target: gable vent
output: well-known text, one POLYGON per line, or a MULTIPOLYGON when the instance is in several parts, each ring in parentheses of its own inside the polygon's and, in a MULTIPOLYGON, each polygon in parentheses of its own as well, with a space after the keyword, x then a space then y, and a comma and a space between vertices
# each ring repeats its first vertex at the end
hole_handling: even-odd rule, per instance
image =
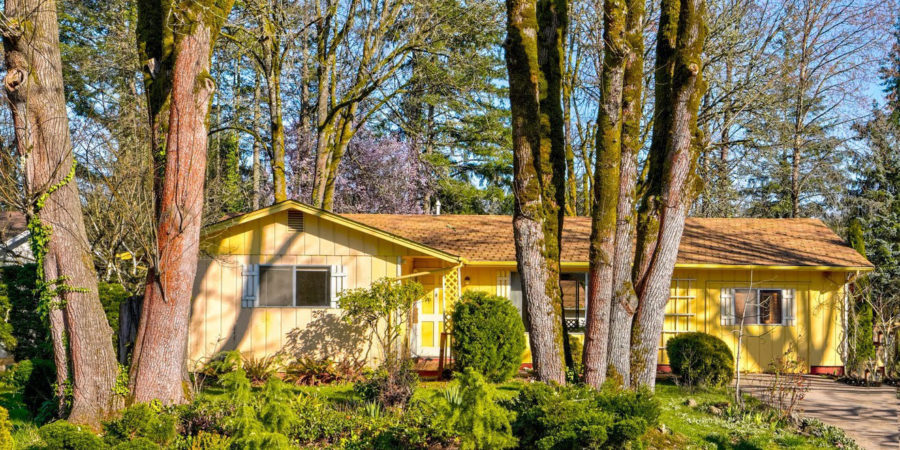
POLYGON ((302 212, 298 211, 288 211, 288 215, 287 224, 289 229, 299 232, 304 232, 304 216, 302 212))

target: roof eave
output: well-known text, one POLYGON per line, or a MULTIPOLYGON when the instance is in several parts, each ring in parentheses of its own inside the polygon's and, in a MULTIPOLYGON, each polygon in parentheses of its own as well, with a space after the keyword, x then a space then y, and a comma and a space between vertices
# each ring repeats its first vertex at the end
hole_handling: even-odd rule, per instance
MULTIPOLYGON (((875 269, 871 266, 837 266, 819 265, 815 266, 801 265, 757 265, 690 263, 676 263, 675 268, 680 269, 705 269, 728 270, 786 270, 809 271, 824 271, 869 272, 875 269)), ((502 261, 482 260, 464 260, 465 265, 480 267, 516 267, 516 261, 506 260, 502 261)), ((560 263, 562 268, 578 268, 589 269, 589 263, 578 261, 564 261, 560 263)))

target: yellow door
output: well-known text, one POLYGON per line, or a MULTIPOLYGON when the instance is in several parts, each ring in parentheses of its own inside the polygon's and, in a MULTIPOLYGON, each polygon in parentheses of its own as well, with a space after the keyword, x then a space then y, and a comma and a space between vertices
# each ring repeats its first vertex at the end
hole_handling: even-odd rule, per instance
POLYGON ((416 350, 417 356, 435 357, 439 355, 440 336, 443 330, 444 310, 444 304, 443 295, 440 283, 440 278, 433 275, 420 277, 419 282, 423 285, 424 295, 417 303, 417 321, 416 328, 418 336, 418 345, 416 350))

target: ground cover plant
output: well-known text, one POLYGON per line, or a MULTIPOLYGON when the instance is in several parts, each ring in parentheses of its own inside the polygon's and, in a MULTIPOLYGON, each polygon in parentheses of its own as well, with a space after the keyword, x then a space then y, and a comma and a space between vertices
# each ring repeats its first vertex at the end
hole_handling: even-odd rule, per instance
POLYGON ((659 383, 655 392, 618 390, 608 386, 599 391, 579 385, 556 387, 519 378, 502 384, 489 383, 473 368, 455 376, 451 382, 419 382, 405 406, 389 407, 362 397, 352 383, 294 385, 274 376, 255 386, 243 369, 236 368, 206 386, 187 406, 165 407, 154 404, 133 405, 96 432, 61 421, 38 426, 17 393, 4 386, 0 391, 0 406, 9 411, 9 426, 0 421, 0 437, 5 429, 11 433, 14 449, 139 449, 320 448, 377 449, 398 448, 445 449, 468 448, 648 448, 773 449, 856 448, 840 430, 810 419, 796 423, 749 397, 743 409, 733 405, 728 388, 687 389, 670 382, 659 383))

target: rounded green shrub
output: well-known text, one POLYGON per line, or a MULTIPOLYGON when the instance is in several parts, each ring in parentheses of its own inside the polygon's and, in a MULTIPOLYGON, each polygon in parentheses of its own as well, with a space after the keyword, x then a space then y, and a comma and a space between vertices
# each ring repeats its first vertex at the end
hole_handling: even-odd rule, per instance
POLYGON ((47 449, 72 450, 93 450, 102 449, 106 447, 102 439, 86 428, 64 421, 56 421, 43 426, 37 431, 45 443, 47 449))
POLYGON ((505 381, 514 375, 520 367, 525 346, 524 327, 518 310, 505 298, 478 291, 471 291, 464 294, 452 312, 452 349, 456 370, 461 372, 470 367, 485 376, 488 381, 496 383, 505 381))
POLYGON ((712 387, 723 386, 730 383, 734 374, 734 357, 725 342, 718 338, 708 334, 697 332, 692 332, 679 335, 669 340, 666 348, 672 370, 683 385, 712 387))
POLYGON ((148 404, 137 404, 124 410, 120 418, 104 423, 105 440, 108 445, 116 445, 141 438, 145 438, 158 445, 164 446, 174 439, 176 432, 175 417, 163 411, 157 411, 148 404))
POLYGON ((8 410, 0 406, 0 450, 13 450, 13 443, 11 434, 12 428, 12 424, 9 418, 8 410))
POLYGON ((512 431, 519 440, 519 448, 538 449, 583 449, 628 448, 658 422, 660 411, 659 403, 648 389, 644 388, 634 391, 606 386, 600 391, 584 385, 553 386, 543 383, 531 383, 523 386, 516 397, 501 403, 513 413, 512 431))

